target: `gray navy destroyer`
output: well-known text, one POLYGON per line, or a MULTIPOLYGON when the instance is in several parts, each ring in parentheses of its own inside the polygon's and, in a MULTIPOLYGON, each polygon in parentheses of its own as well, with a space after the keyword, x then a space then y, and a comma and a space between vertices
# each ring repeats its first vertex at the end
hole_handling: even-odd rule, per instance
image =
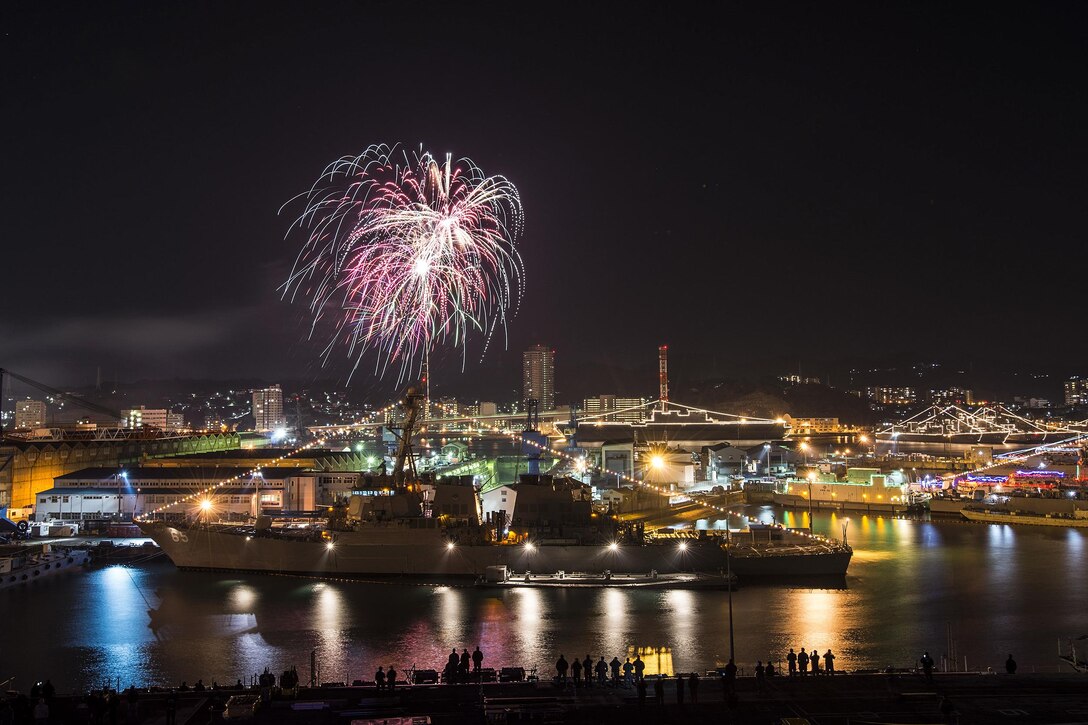
POLYGON ((836 545, 794 546, 786 542, 757 544, 753 534, 746 545, 725 546, 720 538, 701 531, 689 537, 655 536, 637 523, 623 522, 614 514, 593 512, 590 489, 579 481, 540 474, 522 476, 517 486, 517 507, 507 521, 503 512, 483 518, 479 496, 471 478, 433 479, 416 476, 410 444, 421 397, 410 389, 405 402, 405 419, 392 474, 366 477, 366 492, 354 493, 345 505, 329 507, 305 527, 277 521, 263 514, 248 524, 145 521, 137 523, 179 568, 274 573, 336 578, 385 578, 428 582, 483 581, 498 571, 528 578, 533 573, 554 577, 559 571, 679 578, 686 582, 719 583, 731 572, 733 576, 844 576, 850 558, 850 547, 836 545))

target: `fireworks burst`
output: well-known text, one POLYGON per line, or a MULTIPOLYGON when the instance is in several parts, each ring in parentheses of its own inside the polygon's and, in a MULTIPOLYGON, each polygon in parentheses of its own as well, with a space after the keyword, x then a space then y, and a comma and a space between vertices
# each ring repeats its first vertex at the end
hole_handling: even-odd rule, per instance
POLYGON ((304 197, 307 206, 292 225, 307 235, 284 289, 284 296, 306 298, 313 317, 311 337, 322 320, 331 318, 333 331, 322 353, 325 358, 342 343, 357 366, 368 351, 376 351, 375 372, 381 376, 391 367, 399 367, 398 383, 418 370, 426 353, 446 342, 461 349, 463 366, 470 337, 479 335, 485 348, 496 328, 504 326, 520 301, 524 270, 514 242, 522 233, 523 213, 517 189, 503 176, 488 176, 468 158, 441 163, 428 152, 376 145, 355 157, 344 157, 330 164, 304 197))

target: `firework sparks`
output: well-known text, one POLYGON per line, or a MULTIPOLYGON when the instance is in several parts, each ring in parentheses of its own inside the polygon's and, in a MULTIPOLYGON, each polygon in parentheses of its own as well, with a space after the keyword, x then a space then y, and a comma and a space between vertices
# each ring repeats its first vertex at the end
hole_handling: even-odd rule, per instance
POLYGON ((368 351, 375 351, 375 372, 382 375, 391 367, 399 368, 399 380, 419 369, 424 356, 438 345, 447 343, 461 349, 464 362, 471 337, 479 335, 485 346, 498 326, 503 328, 520 301, 524 271, 515 243, 522 231, 523 215, 517 188, 503 176, 487 176, 469 159, 437 161, 429 152, 373 145, 357 157, 344 157, 330 164, 309 191, 301 196, 307 206, 291 226, 307 236, 284 288, 285 297, 306 299, 313 317, 312 336, 322 320, 331 319, 333 330, 322 353, 325 357, 342 344, 357 366, 368 351))

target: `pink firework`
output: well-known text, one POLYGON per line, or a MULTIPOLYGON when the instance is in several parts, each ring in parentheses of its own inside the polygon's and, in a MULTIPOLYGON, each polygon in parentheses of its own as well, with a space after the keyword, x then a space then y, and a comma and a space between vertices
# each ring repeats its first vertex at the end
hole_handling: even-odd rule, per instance
POLYGON ((438 161, 428 152, 372 145, 358 157, 344 157, 328 166, 304 198, 307 206, 291 227, 304 230, 307 236, 284 290, 287 296, 307 299, 316 331, 318 322, 332 316, 334 330, 323 352, 326 357, 342 343, 357 365, 368 351, 376 351, 375 372, 382 375, 390 366, 399 367, 399 380, 418 370, 424 356, 441 343, 460 347, 464 361, 470 338, 478 334, 486 346, 497 326, 503 326, 520 300, 524 270, 514 242, 522 232, 523 212, 516 187, 503 176, 487 176, 469 159, 438 161))

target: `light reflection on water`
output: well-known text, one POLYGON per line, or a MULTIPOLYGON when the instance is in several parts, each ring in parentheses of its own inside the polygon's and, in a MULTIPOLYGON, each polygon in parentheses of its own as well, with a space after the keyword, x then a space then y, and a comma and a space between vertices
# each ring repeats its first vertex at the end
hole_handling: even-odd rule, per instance
MULTIPOLYGON (((308 681, 310 651, 315 652, 323 680, 369 679, 378 665, 442 667, 451 649, 483 648, 486 666, 534 666, 550 677, 557 654, 625 659, 638 651, 664 671, 707 669, 728 658, 728 594, 718 591, 597 589, 577 590, 510 590, 385 585, 182 572, 163 561, 135 569, 111 567, 40 582, 32 587, 0 593, 6 624, 0 631, 0 649, 23 654, 9 663, 19 683, 50 677, 64 689, 96 685, 108 679, 142 683, 247 679, 267 667, 278 673, 293 664, 308 681)), ((837 587, 743 586, 733 594, 737 663, 750 671, 754 660, 781 659, 790 646, 835 650, 839 669, 911 664, 924 649, 940 653, 949 629, 972 666, 1000 666, 1010 651, 1024 667, 1056 667, 1055 640, 1084 633, 1083 603, 1088 595, 1088 550, 1085 531, 917 521, 853 514, 848 534, 856 553, 847 582, 837 587)), ((808 526, 807 513, 752 506, 750 513, 797 527, 808 526)), ((839 538, 844 517, 816 511, 815 532, 839 538)))

